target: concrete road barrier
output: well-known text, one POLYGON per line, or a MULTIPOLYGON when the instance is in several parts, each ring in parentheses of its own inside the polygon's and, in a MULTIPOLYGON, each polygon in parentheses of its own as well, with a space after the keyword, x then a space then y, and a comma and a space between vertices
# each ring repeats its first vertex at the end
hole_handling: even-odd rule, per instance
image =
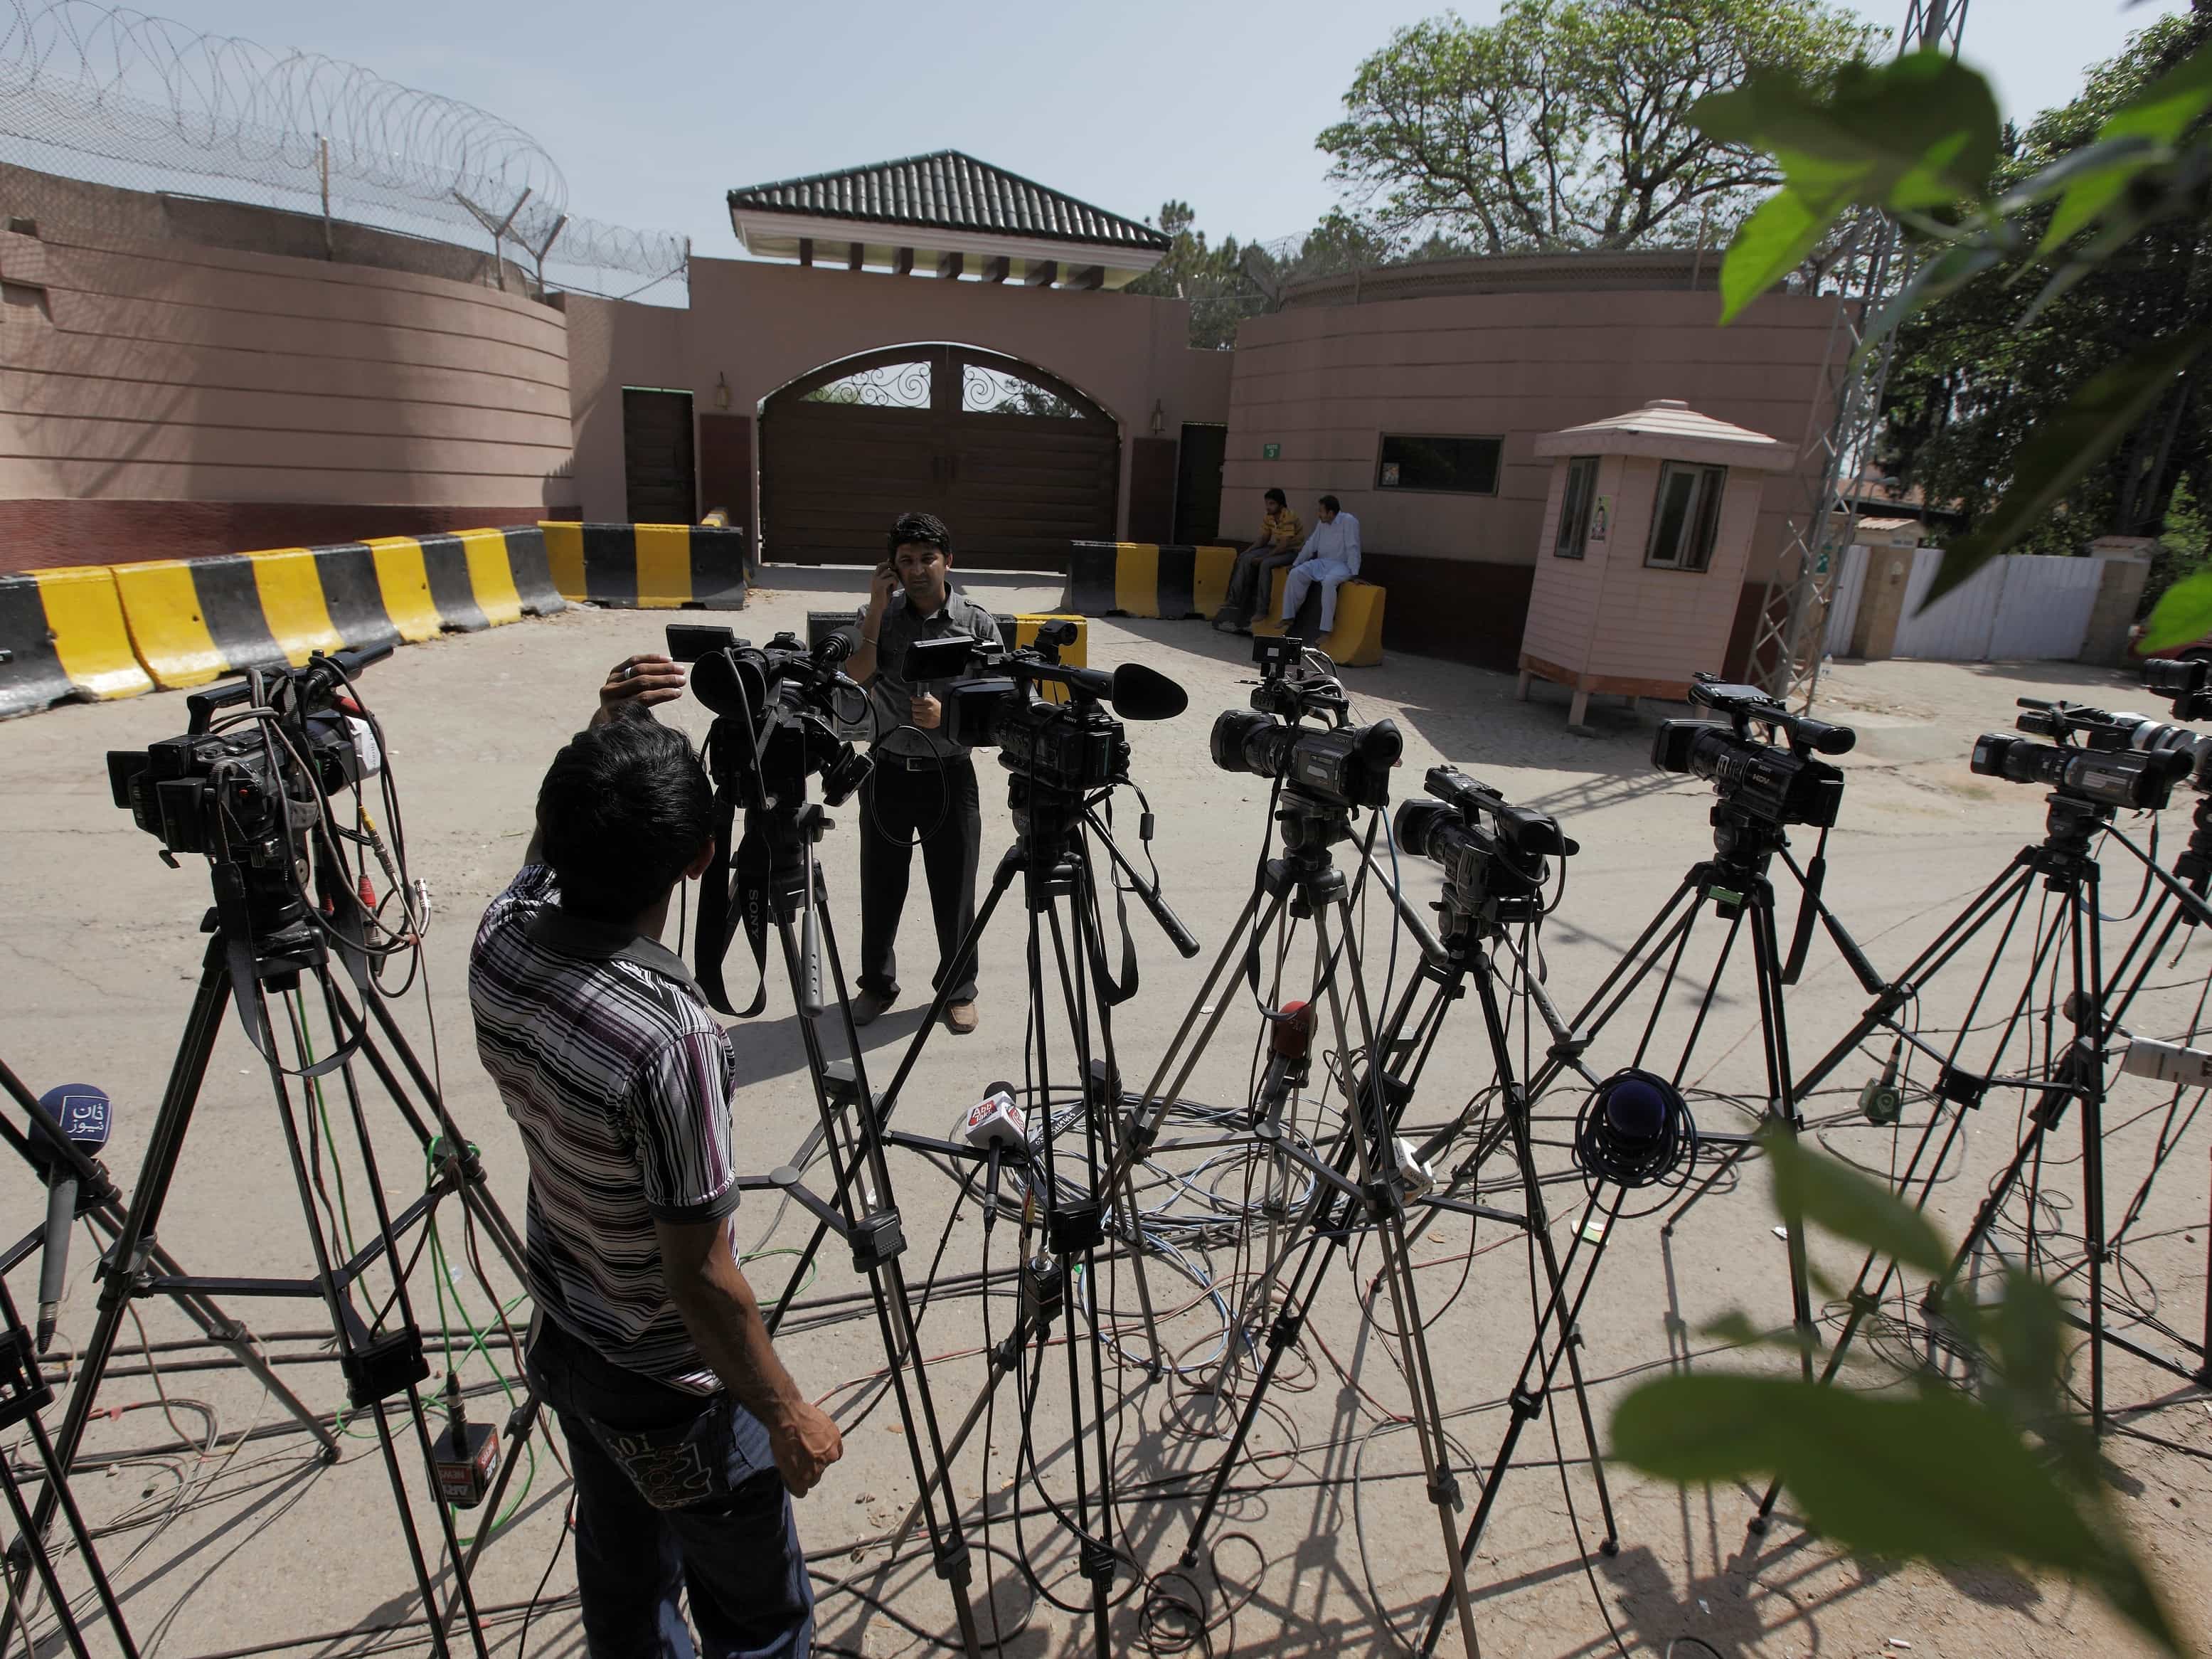
POLYGON ((621 608, 744 609, 748 591, 749 532, 738 527, 549 521, 541 525, 552 584, 569 601, 621 608))
POLYGON ((0 719, 31 713, 67 700, 93 701, 134 696, 152 689, 152 683, 132 652, 112 572, 105 567, 72 567, 0 577, 0 719))

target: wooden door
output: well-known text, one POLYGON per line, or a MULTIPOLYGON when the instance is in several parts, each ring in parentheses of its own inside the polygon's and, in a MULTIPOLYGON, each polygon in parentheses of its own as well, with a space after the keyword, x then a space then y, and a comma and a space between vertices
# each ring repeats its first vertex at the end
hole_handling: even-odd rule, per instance
POLYGON ((690 524, 696 519, 691 393, 683 392, 624 387, 623 396, 627 517, 633 523, 690 524))

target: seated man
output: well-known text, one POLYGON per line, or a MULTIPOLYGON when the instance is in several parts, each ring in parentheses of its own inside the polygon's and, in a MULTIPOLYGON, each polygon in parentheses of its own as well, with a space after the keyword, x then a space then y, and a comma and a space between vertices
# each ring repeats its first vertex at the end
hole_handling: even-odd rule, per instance
POLYGON ((1304 529, 1297 515, 1287 507, 1286 497, 1280 489, 1269 489, 1263 498, 1266 507, 1260 538, 1239 555, 1231 574, 1224 604, 1212 620, 1213 628, 1249 635, 1251 620, 1270 593, 1272 572, 1292 562, 1304 529))
POLYGON ((1322 495, 1319 501, 1318 522, 1298 554, 1286 580, 1280 619, 1288 629, 1310 588, 1317 582, 1322 586, 1319 632, 1323 637, 1334 630, 1338 586, 1358 574, 1361 556, 1358 525, 1354 515, 1342 512, 1334 495, 1322 495))

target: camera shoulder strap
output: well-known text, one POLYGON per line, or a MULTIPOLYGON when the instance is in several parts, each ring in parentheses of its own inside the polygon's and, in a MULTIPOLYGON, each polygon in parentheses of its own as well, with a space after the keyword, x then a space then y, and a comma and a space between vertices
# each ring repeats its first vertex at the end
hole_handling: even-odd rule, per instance
POLYGON ((740 842, 732 865, 743 926, 749 939, 756 965, 757 983, 755 996, 745 1008, 736 1011, 739 1018, 751 1018, 761 1012, 765 1005, 767 943, 771 918, 769 890, 770 854, 765 837, 749 829, 740 842))

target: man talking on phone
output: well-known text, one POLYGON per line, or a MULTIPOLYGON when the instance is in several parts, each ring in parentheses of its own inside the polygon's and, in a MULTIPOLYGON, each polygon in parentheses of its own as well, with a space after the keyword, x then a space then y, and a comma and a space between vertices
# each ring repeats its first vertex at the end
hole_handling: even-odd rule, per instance
MULTIPOLYGON (((869 601, 858 613, 845 672, 870 690, 873 769, 860 794, 862 945, 854 1017, 857 1024, 871 1023, 898 999, 895 940, 908 888, 913 849, 921 847, 939 949, 933 986, 940 986, 973 918, 981 830, 978 784, 969 750, 945 737, 940 685, 909 684, 902 674, 907 649, 917 641, 961 634, 988 642, 998 639, 994 616, 951 586, 952 541, 945 524, 930 514, 902 515, 890 533, 888 557, 874 574, 869 601)), ((971 956, 950 988, 943 1016, 949 1031, 963 1036, 976 1029, 975 961, 971 956)))

